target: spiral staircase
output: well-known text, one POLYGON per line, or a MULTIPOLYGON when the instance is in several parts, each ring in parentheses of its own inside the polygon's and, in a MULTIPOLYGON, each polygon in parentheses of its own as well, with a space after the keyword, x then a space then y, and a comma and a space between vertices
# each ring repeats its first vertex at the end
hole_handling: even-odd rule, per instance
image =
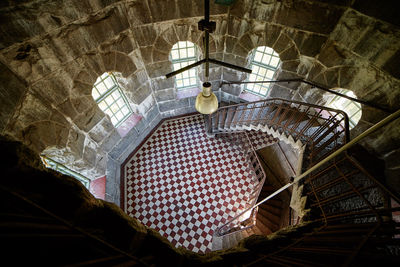
MULTIPOLYGON (((264 254, 249 265, 258 265, 271 264, 279 266, 297 266, 360 265, 380 261, 389 263, 399 261, 399 250, 400 240, 396 236, 399 232, 399 223, 391 219, 392 213, 398 211, 399 207, 391 208, 390 203, 399 201, 398 195, 384 186, 384 182, 375 176, 359 162, 360 154, 353 149, 328 161, 301 181, 302 196, 306 197, 306 208, 308 213, 302 220, 319 226, 312 231, 307 232, 293 242, 278 246, 270 252, 264 254)), ((207 118, 208 133, 212 135, 231 135, 239 132, 245 135, 247 130, 255 130, 264 132, 295 147, 304 149, 303 171, 308 169, 344 145, 349 141, 348 119, 345 112, 309 104, 281 99, 269 99, 260 101, 223 107, 207 118)), ((271 198, 259 205, 255 204, 217 229, 215 237, 216 242, 215 249, 221 248, 225 249, 237 244, 240 240, 252 234, 269 234, 278 230, 280 212, 285 204, 278 198, 271 198), (242 220, 243 215, 251 213, 250 219, 242 220)), ((260 201, 274 191, 268 181, 268 176, 259 180, 266 183, 255 187, 260 201)), ((259 161, 249 158, 255 170, 259 169, 259 161)))
MULTIPOLYGON (((305 177, 297 186, 305 200, 304 213, 301 224, 280 229, 286 225, 281 222, 283 208, 288 205, 278 193, 286 189, 275 188, 265 173, 256 152, 248 135, 248 131, 260 131, 303 151, 302 171, 307 170, 349 142, 348 118, 344 112, 314 105, 281 99, 269 99, 260 101, 222 107, 215 113, 205 118, 207 133, 216 138, 227 138, 239 145, 250 164, 254 178, 254 186, 245 210, 228 220, 215 231, 212 256, 188 254, 176 251, 147 229, 132 231, 134 222, 113 210, 103 213, 105 223, 97 225, 91 218, 99 213, 99 207, 109 205, 96 203, 87 196, 71 203, 52 201, 61 195, 67 201, 72 195, 68 193, 83 189, 78 186, 55 185, 46 199, 44 193, 33 191, 34 186, 22 185, 12 179, 2 179, 0 199, 7 205, 1 212, 0 238, 8 245, 5 255, 17 262, 33 263, 43 260, 43 265, 54 263, 78 266, 87 265, 175 265, 179 266, 196 265, 285 266, 349 266, 399 264, 400 224, 392 219, 392 215, 399 210, 400 199, 397 193, 387 188, 380 175, 364 155, 352 149, 332 158, 305 177), (268 237, 254 240, 254 234, 268 237), (125 229, 123 235, 116 231, 121 227, 125 229), (220 250, 230 248, 240 243, 234 250, 220 250), (154 244, 161 245, 154 250, 154 244), (17 257, 22 253, 27 257, 17 257)), ((3 167, 7 176, 24 175, 26 169, 16 168, 5 162, 3 167)), ((47 183, 54 183, 49 174, 34 171, 34 179, 42 179, 47 183)), ((30 176, 26 181, 34 185, 30 176)))

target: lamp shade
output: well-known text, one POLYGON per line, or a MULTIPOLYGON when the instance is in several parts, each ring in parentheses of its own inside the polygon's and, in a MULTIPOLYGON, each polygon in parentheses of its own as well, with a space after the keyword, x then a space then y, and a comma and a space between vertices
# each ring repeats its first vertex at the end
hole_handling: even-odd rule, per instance
POLYGON ((218 100, 216 96, 211 90, 211 83, 207 82, 203 82, 203 88, 202 92, 198 94, 197 99, 196 97, 195 107, 197 111, 203 114, 211 114, 217 110, 218 108, 218 100))

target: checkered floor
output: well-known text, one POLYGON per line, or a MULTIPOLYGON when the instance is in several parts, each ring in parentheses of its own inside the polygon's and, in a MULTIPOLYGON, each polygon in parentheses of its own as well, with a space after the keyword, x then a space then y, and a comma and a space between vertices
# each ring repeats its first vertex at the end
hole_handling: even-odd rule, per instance
POLYGON ((182 246, 195 252, 205 253, 210 251, 212 246, 212 237, 214 230, 243 209, 247 199, 252 189, 252 179, 249 168, 242 155, 240 148, 233 146, 227 140, 220 138, 208 138, 204 130, 204 121, 202 115, 194 115, 165 121, 130 159, 124 166, 125 182, 125 210, 129 215, 138 219, 145 225, 158 231, 177 247, 182 246))

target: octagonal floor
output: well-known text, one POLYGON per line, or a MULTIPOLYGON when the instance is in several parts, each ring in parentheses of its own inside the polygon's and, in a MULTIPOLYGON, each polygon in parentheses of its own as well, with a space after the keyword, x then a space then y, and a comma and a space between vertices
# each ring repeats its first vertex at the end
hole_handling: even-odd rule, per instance
POLYGON ((221 138, 211 138, 206 135, 204 128, 204 120, 201 114, 164 121, 138 150, 130 158, 123 167, 125 178, 125 210, 127 214, 137 219, 147 226, 156 230, 177 247, 182 246, 192 251, 201 253, 210 252, 212 245, 212 237, 214 230, 243 209, 252 188, 249 167, 242 154, 240 149, 221 138))

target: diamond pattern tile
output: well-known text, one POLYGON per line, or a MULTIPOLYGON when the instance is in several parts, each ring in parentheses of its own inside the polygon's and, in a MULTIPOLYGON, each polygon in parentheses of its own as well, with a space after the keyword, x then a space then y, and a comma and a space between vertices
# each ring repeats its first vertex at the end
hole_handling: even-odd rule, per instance
POLYGON ((125 209, 127 214, 137 219, 147 226, 156 230, 176 246, 181 246, 195 252, 205 253, 210 251, 212 246, 212 237, 214 230, 243 209, 252 189, 252 181, 251 172, 240 149, 222 138, 208 138, 204 129, 204 121, 202 115, 195 115, 165 121, 148 139, 127 162, 124 167, 125 183, 125 209))

